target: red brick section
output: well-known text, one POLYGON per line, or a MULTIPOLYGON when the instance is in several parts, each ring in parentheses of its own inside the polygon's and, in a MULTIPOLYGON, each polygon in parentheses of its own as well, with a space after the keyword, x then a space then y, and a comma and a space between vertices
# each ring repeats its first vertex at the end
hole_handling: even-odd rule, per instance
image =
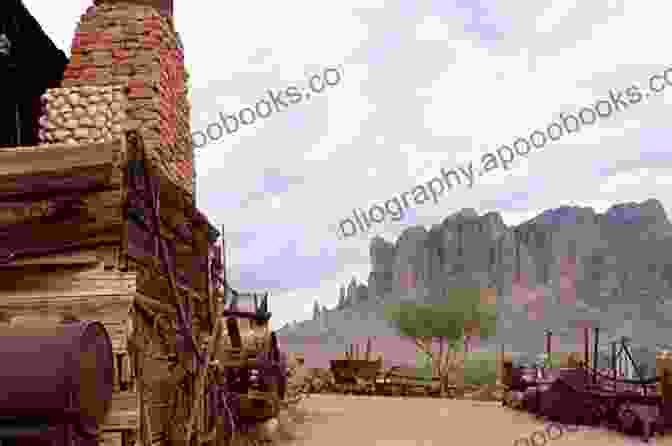
MULTIPOLYGON (((144 79, 132 78, 128 81, 129 90, 127 94, 129 99, 158 97, 158 138, 165 163, 172 164, 178 176, 186 183, 193 184, 194 177, 193 156, 193 147, 191 139, 189 108, 185 80, 186 76, 183 50, 172 46, 176 36, 169 36, 171 32, 159 15, 144 15, 131 23, 121 24, 125 27, 131 26, 133 31, 141 33, 139 42, 140 47, 155 51, 159 62, 160 72, 143 75, 144 79), (158 80, 157 84, 148 82, 148 78, 158 80)), ((123 48, 121 42, 125 37, 108 31, 93 31, 87 26, 82 26, 83 30, 78 29, 72 42, 72 57, 64 75, 64 80, 73 80, 81 84, 100 85, 100 80, 110 76, 110 67, 133 66, 133 50, 123 48), (111 58, 107 67, 98 67, 85 57, 87 52, 94 49, 110 51, 111 58)), ((88 19, 99 13, 95 8, 89 8, 82 20, 88 19)))
POLYGON ((178 174, 188 181, 192 181, 194 172, 192 146, 188 144, 188 151, 184 153, 176 147, 178 143, 178 133, 189 134, 188 126, 185 130, 178 119, 178 97, 186 95, 184 65, 184 56, 182 50, 178 48, 162 49, 160 53, 161 65, 161 75, 159 85, 160 98, 161 136, 161 144, 174 148, 173 152, 180 158, 176 163, 178 174))
POLYGON ((119 3, 130 3, 136 5, 146 6, 150 6, 161 12, 163 14, 172 16, 174 8, 173 5, 173 0, 94 0, 94 4, 98 5, 102 3, 112 4, 119 3))
POLYGON ((176 134, 177 128, 177 95, 184 90, 184 86, 183 75, 179 58, 178 49, 162 49, 160 54, 161 62, 161 74, 159 87, 160 95, 161 137, 161 143, 171 146, 176 144, 177 138, 176 134))
POLYGON ((192 182, 194 175, 192 144, 189 142, 185 145, 178 135, 191 135, 187 124, 187 128, 182 128, 178 114, 185 111, 179 109, 179 98, 186 97, 187 92, 185 83, 184 54, 181 48, 166 48, 165 46, 160 49, 159 55, 161 70, 159 84, 160 106, 159 104, 161 145, 169 147, 176 156, 175 167, 178 175, 188 182, 192 182))

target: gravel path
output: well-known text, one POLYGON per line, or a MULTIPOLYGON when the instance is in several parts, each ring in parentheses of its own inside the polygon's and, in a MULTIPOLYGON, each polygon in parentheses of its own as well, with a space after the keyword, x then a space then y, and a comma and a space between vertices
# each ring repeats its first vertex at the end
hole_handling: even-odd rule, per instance
MULTIPOLYGON (((526 413, 502 407, 497 403, 425 398, 364 397, 333 395, 312 395, 300 404, 290 421, 286 420, 282 424, 291 426, 290 432, 296 438, 282 442, 284 446, 461 446, 473 445, 494 446, 581 446, 585 445, 622 446, 641 446, 646 445, 638 438, 626 437, 614 431, 581 427, 578 432, 565 432, 561 434, 555 426, 550 431, 551 439, 544 440, 540 434, 535 435, 534 442, 516 441, 520 437, 529 437, 536 431, 542 432, 548 426, 526 413)), ((649 446, 672 446, 672 431, 664 437, 658 436, 649 442, 649 446)))

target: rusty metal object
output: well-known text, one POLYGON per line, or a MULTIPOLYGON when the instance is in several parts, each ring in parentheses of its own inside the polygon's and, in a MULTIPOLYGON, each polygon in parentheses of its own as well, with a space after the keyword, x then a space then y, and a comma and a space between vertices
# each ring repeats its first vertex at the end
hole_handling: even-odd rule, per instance
POLYGON ((0 327, 0 383, 0 435, 2 432, 2 422, 10 419, 29 420, 42 420, 51 425, 72 425, 83 435, 95 436, 96 429, 103 421, 112 398, 113 382, 113 359, 110 339, 104 327, 99 322, 84 321, 80 322, 33 324, 0 327))
MULTIPOLYGON (((617 427, 622 433, 640 435, 645 442, 657 433, 664 433, 667 427, 671 424, 672 418, 669 411, 669 395, 660 389, 669 389, 670 374, 666 364, 663 368, 664 355, 657 355, 657 365, 659 369, 655 378, 644 379, 626 344, 626 338, 621 338, 620 343, 622 347, 621 352, 617 353, 612 343, 612 369, 601 370, 590 366, 589 358, 585 354, 584 361, 572 368, 553 369, 548 368, 540 375, 544 378, 531 377, 530 370, 504 363, 503 382, 508 388, 502 405, 526 410, 560 423, 567 424, 599 425, 605 422, 608 426, 617 427), (618 379, 615 368, 615 360, 622 351, 629 360, 639 379, 618 379), (658 383, 658 391, 653 387, 658 383)), ((595 357, 598 350, 596 342, 592 351, 595 357)), ((585 345, 587 353, 590 344, 586 341, 585 345)), ((595 332, 595 340, 598 334, 597 328, 595 332)))

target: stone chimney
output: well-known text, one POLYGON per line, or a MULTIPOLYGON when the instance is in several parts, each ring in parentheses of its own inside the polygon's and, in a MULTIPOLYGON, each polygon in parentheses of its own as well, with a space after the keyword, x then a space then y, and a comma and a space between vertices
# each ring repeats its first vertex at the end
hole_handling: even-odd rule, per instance
MULTIPOLYGON (((190 107, 187 90, 188 74, 185 69, 183 50, 173 23, 173 0, 95 0, 94 4, 82 15, 73 39, 70 64, 66 68, 62 85, 67 94, 91 95, 78 90, 97 86, 106 95, 112 89, 125 92, 124 117, 122 124, 115 120, 117 127, 112 136, 105 126, 90 129, 94 137, 86 137, 87 131, 70 125, 54 136, 54 123, 44 128, 46 136, 51 131, 48 141, 54 143, 67 142, 80 144, 98 142, 100 137, 119 138, 119 124, 123 131, 140 130, 151 162, 158 167, 176 184, 194 198, 195 170, 190 125, 190 107)), ((58 122, 78 117, 66 111, 58 118, 58 122)))

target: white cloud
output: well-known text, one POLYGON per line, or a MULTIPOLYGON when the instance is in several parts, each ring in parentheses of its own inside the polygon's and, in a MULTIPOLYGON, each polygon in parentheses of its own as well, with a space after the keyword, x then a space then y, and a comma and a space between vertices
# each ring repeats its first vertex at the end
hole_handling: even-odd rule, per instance
MULTIPOLYGON (((206 13, 195 3, 184 2, 176 4, 176 25, 184 42, 187 67, 191 75, 193 132, 218 119, 218 112, 233 113, 255 102, 269 89, 303 84, 308 74, 318 73, 326 67, 343 65, 343 82, 307 103, 297 104, 202 149, 197 154, 199 203, 217 224, 225 224, 229 231, 245 233, 266 223, 249 246, 230 246, 232 260, 251 267, 259 277, 281 276, 282 286, 293 291, 274 293, 274 324, 309 317, 315 295, 329 305, 336 302, 338 285, 356 274, 365 282, 369 274, 368 241, 371 236, 397 237, 409 222, 383 224, 372 227, 367 236, 338 240, 331 226, 352 212, 389 199, 465 161, 474 161, 477 169, 480 156, 557 120, 560 112, 569 113, 607 97, 610 89, 624 89, 634 83, 644 86, 648 76, 664 70, 671 3, 628 0, 609 2, 546 1, 521 8, 519 0, 498 2, 486 15, 440 2, 422 10, 411 1, 400 10, 381 0, 320 3, 294 0, 287 2, 242 2, 233 10, 225 3, 210 4, 206 13), (302 180, 285 192, 265 197, 240 210, 238 203, 262 185, 268 166, 302 180), (310 265, 288 265, 281 275, 271 261, 288 240, 297 240, 295 252, 314 257, 310 265), (504 34, 500 41, 487 38, 490 23, 504 34), (320 255, 323 246, 336 252, 336 260, 320 255), (319 286, 304 271, 315 267, 319 286)), ((516 161, 509 171, 496 171, 478 179, 473 189, 458 186, 437 205, 429 203, 414 209, 418 220, 436 223, 463 207, 479 208, 481 203, 504 202, 508 197, 526 190, 529 199, 515 201, 515 209, 501 209, 507 224, 520 222, 547 208, 571 202, 605 209, 618 202, 659 198, 668 211, 672 206, 672 171, 660 161, 645 162, 605 178, 598 172, 640 158, 640 152, 667 152, 667 134, 654 138, 646 136, 668 128, 672 88, 663 95, 629 108, 516 161)), ((77 20, 92 1, 23 1, 59 46, 68 52, 77 20)))
POLYGON ((551 6, 545 10, 543 14, 536 20, 536 31, 540 33, 552 31, 555 26, 568 16, 568 13, 576 7, 576 0, 565 0, 563 1, 559 1, 553 2, 551 6))

